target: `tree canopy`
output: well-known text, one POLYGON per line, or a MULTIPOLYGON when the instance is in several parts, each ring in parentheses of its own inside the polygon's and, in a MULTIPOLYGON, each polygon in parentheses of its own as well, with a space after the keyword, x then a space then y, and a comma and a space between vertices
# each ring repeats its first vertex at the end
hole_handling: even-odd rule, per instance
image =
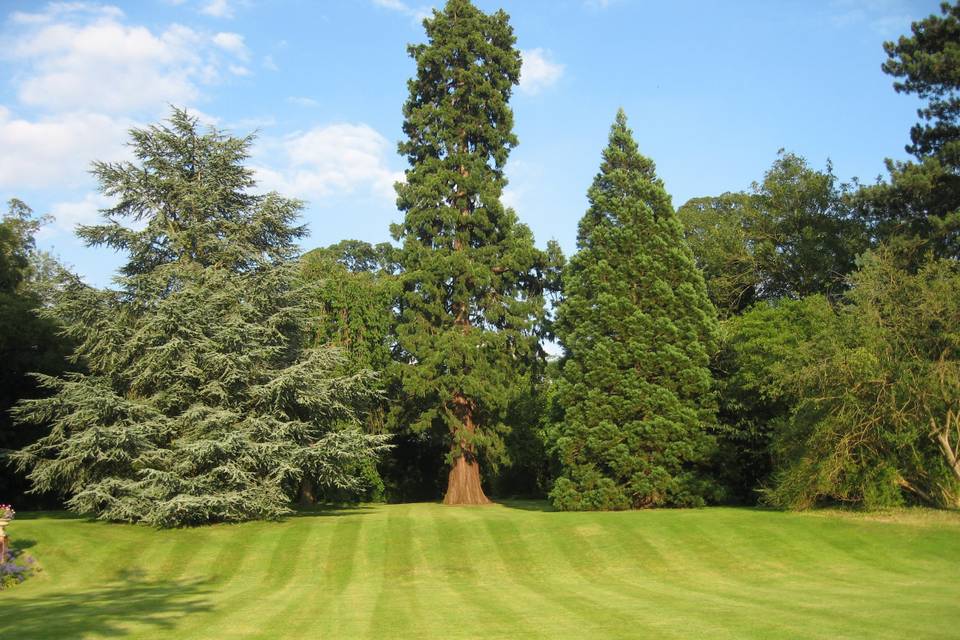
POLYGON ((651 160, 641 155, 621 109, 613 124, 601 167, 588 192, 589 208, 578 226, 578 251, 564 274, 564 298, 559 305, 557 335, 567 351, 557 394, 564 413, 557 431, 556 447, 563 470, 551 493, 552 502, 560 509, 619 509, 656 506, 702 504, 708 490, 698 468, 710 454, 716 408, 708 362, 716 343, 716 312, 707 295, 705 282, 684 239, 682 226, 651 160))
POLYGON ((707 281, 708 291, 721 316, 726 317, 742 312, 756 302, 823 294, 837 298, 845 286, 844 277, 855 269, 855 257, 868 246, 866 232, 855 218, 849 204, 847 187, 838 183, 829 162, 824 172, 810 168, 805 160, 795 154, 781 151, 762 181, 754 183, 750 191, 691 199, 678 210, 687 238, 707 281))
POLYGON ((356 408, 369 392, 369 373, 338 374, 344 356, 335 348, 312 345, 304 327, 308 316, 304 287, 297 287, 294 242, 305 230, 294 223, 301 204, 274 193, 255 195, 252 172, 243 165, 251 139, 227 136, 214 129, 202 132, 195 117, 175 109, 167 123, 130 131, 135 162, 94 164, 101 191, 117 203, 103 212, 104 223, 80 228, 79 235, 92 245, 109 245, 128 257, 111 289, 97 290, 76 280, 49 311, 77 346, 72 356, 87 372, 37 377, 50 396, 20 403, 15 413, 22 422, 52 424, 51 432, 15 455, 37 490, 64 492, 72 509, 102 518, 167 526, 281 516, 303 482, 351 489, 359 484, 356 468, 377 453, 383 438, 362 434, 357 427, 356 408))
POLYGON ((854 200, 860 218, 867 224, 875 240, 898 246, 907 259, 915 259, 923 255, 914 250, 918 245, 940 257, 960 258, 960 108, 960 44, 960 4, 942 3, 940 15, 932 15, 911 25, 912 34, 884 44, 888 58, 882 65, 883 71, 897 79, 893 86, 897 92, 913 94, 928 103, 917 111, 920 119, 910 130, 911 143, 905 149, 916 157, 916 161, 886 161, 890 179, 862 189, 854 200))
POLYGON ((445 501, 451 503, 487 503, 480 481, 478 455, 496 456, 502 451, 506 409, 515 394, 518 376, 542 357, 539 340, 545 324, 544 294, 558 260, 559 249, 544 252, 535 247, 532 233, 500 199, 507 181, 503 171, 510 149, 517 144, 508 100, 519 79, 521 59, 507 15, 502 10, 488 16, 466 0, 451 0, 424 22, 428 42, 407 48, 418 69, 408 84, 409 97, 403 108, 405 139, 398 148, 410 163, 405 182, 397 183, 397 205, 406 217, 392 230, 401 245, 398 255, 402 288, 396 334, 400 363, 396 374, 407 402, 397 409, 413 431, 436 430, 449 436, 451 469, 445 501))

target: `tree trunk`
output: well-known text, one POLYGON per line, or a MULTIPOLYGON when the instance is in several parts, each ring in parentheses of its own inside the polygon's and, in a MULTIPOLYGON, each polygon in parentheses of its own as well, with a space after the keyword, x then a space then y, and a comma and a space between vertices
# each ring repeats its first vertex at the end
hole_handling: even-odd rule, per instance
MULTIPOLYGON (((448 477, 448 486, 443 503, 450 505, 476 505, 491 504, 490 500, 485 495, 481 485, 480 471, 473 444, 465 439, 461 439, 458 448, 455 433, 452 450, 459 453, 452 464, 448 477)), ((454 399, 454 403, 463 422, 463 427, 471 436, 476 428, 472 418, 469 400, 458 393, 454 399)))
POLYGON ((476 505, 491 504, 490 500, 485 496, 481 484, 479 466, 475 459, 469 461, 467 456, 461 455, 455 461, 449 473, 448 480, 448 486, 443 503, 449 505, 476 505))
MULTIPOLYGON (((454 432, 451 450, 456 455, 448 475, 448 486, 443 503, 450 505, 475 505, 492 504, 482 490, 479 466, 473 443, 461 435, 458 443, 458 433, 454 432)), ((473 421, 471 401, 459 392, 453 398, 454 411, 461 420, 463 429, 471 437, 477 428, 473 421)), ((454 323, 466 335, 470 330, 469 303, 461 301, 453 301, 451 306, 454 317, 454 323)), ((466 207, 460 209, 461 222, 465 222, 472 214, 473 204, 468 202, 466 207)), ((463 250, 462 242, 455 232, 452 244, 454 252, 463 250)), ((460 148, 467 148, 466 132, 462 129, 460 148)), ((469 172, 465 166, 461 165, 458 172, 465 178, 469 176, 469 172)), ((463 197, 468 194, 461 188, 456 197, 463 197)), ((449 203, 455 205, 455 199, 449 203)))
POLYGON ((938 443, 944 456, 946 462, 955 477, 956 481, 960 481, 960 449, 960 419, 954 414, 952 410, 947 410, 944 428, 938 429, 935 421, 931 418, 931 424, 934 432, 934 436, 938 443), (957 443, 954 447, 950 441, 950 435, 953 430, 957 431, 957 443))
POLYGON ((301 483, 299 491, 299 501, 301 505, 308 506, 316 503, 316 499, 314 485, 311 479, 307 478, 304 478, 301 483))

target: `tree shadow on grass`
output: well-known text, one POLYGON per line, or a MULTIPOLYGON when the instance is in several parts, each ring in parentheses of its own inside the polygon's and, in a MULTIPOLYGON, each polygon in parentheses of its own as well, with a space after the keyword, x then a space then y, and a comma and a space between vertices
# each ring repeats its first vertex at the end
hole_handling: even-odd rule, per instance
POLYGON ((27 538, 8 538, 10 541, 10 546, 9 548, 15 551, 22 551, 33 547, 37 544, 36 540, 27 538))
POLYGON ((554 512, 556 511, 548 501, 544 500, 516 499, 509 499, 499 500, 495 500, 495 502, 507 508, 529 511, 546 512, 554 512))
POLYGON ((292 514, 291 512, 287 517, 292 518, 317 517, 332 517, 364 515, 375 512, 378 508, 374 505, 347 505, 325 504, 318 504, 306 506, 297 506, 292 514))
POLYGON ((54 511, 23 511, 16 514, 16 520, 37 520, 41 519, 60 520, 82 520, 93 521, 94 519, 90 517, 63 510, 58 510, 54 511))
POLYGON ((183 616, 210 611, 212 607, 204 597, 211 591, 205 587, 205 580, 167 582, 147 581, 131 575, 102 588, 77 592, 57 591, 32 596, 26 599, 0 596, 0 638, 47 639, 103 637, 142 637, 151 629, 150 637, 164 637, 183 616), (126 625, 134 625, 139 628, 135 632, 126 625))

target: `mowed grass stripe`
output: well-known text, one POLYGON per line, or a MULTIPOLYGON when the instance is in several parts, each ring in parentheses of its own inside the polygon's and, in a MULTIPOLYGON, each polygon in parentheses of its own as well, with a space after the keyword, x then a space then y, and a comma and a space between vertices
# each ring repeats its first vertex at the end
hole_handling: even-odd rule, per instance
POLYGON ((831 513, 791 514, 743 509, 673 510, 613 513, 552 513, 521 503, 466 509, 432 504, 376 506, 294 517, 280 523, 255 523, 166 531, 26 513, 9 528, 12 538, 28 544, 45 569, 41 575, 0 595, 0 637, 35 638, 398 638, 627 638, 631 637, 792 638, 956 638, 955 619, 960 586, 954 574, 960 563, 960 514, 894 513, 884 522, 831 513))
POLYGON ((337 582, 348 583, 350 579, 341 577, 341 557, 353 554, 345 550, 355 548, 362 523, 351 516, 344 516, 339 513, 331 516, 313 515, 296 519, 299 526, 309 529, 311 535, 305 543, 301 557, 282 597, 275 606, 265 610, 266 622, 264 626, 266 631, 261 637, 298 637, 310 638, 327 636, 320 633, 336 616, 334 597, 337 582))
POLYGON ((187 536, 185 531, 169 531, 165 537, 167 542, 166 555, 163 561, 158 564, 156 578, 167 581, 175 581, 192 572, 196 574, 198 565, 206 564, 205 555, 209 553, 210 543, 212 532, 207 529, 190 530, 187 536))
POLYGON ((535 626, 525 620, 532 608, 523 604, 516 591, 508 588, 509 578, 514 572, 523 571, 523 567, 501 567, 491 562, 492 550, 499 549, 500 541, 490 537, 483 524, 497 506, 456 507, 436 504, 430 511, 433 538, 443 578, 440 582, 454 601, 451 607, 445 614, 452 637, 470 637, 478 627, 484 629, 485 636, 491 638, 509 638, 513 637, 536 638, 542 637, 535 626))
MULTIPOLYGON (((538 543, 554 539, 555 534, 568 535, 569 531, 552 531, 550 536, 536 537, 525 536, 523 532, 537 531, 533 521, 524 526, 514 521, 513 513, 505 516, 486 518, 485 526, 490 536, 498 540, 497 555, 508 573, 507 579, 523 592, 537 595, 542 601, 532 608, 542 620, 540 624, 548 630, 547 637, 577 637, 585 632, 601 635, 609 632, 609 626, 632 616, 633 612, 610 606, 606 593, 598 598, 587 594, 587 586, 582 577, 565 565, 566 560, 556 547, 538 543)), ((647 602, 637 601, 630 604, 637 609, 644 609, 647 602)))
MULTIPOLYGON (((882 559, 888 555, 889 544, 875 545, 868 539, 861 539, 861 531, 845 531, 843 521, 808 521, 801 527, 768 526, 754 527, 753 538, 742 536, 729 546, 738 549, 755 552, 761 562, 754 570, 731 574, 732 581, 714 584, 718 588, 723 588, 731 607, 736 609, 755 608, 762 612, 776 611, 785 631, 799 633, 811 626, 840 634, 852 625, 871 637, 902 637, 906 633, 891 628, 889 621, 878 622, 868 607, 855 606, 867 592, 869 603, 885 608, 899 606, 900 595, 889 587, 893 576, 889 567, 882 566, 882 559), (758 584, 758 580, 769 572, 761 554, 775 554, 779 551, 784 556, 793 559, 787 569, 776 573, 776 581, 758 584), (870 551, 850 555, 846 549, 828 545, 823 541, 846 535, 870 551), (754 542, 758 540, 776 540, 776 545, 771 548, 754 542), (788 530, 794 535, 782 535, 788 530)), ((695 530, 700 538, 728 530, 721 526, 707 527, 707 520, 701 517, 695 530)))
POLYGON ((688 601, 695 595, 702 606, 692 609, 688 608, 681 613, 692 631, 713 637, 736 637, 733 630, 748 627, 755 633, 768 637, 789 637, 812 625, 818 626, 809 613, 798 613, 787 598, 782 597, 782 592, 753 585, 753 578, 763 571, 764 559, 761 555, 752 562, 744 562, 740 556, 748 547, 738 546, 724 536, 725 531, 721 521, 710 527, 704 527, 694 513, 689 513, 683 520, 671 523, 671 527, 654 529, 659 532, 654 544, 662 548, 670 547, 671 540, 681 535, 690 542, 677 552, 675 563, 683 571, 674 571, 662 576, 663 590, 674 603, 688 601))

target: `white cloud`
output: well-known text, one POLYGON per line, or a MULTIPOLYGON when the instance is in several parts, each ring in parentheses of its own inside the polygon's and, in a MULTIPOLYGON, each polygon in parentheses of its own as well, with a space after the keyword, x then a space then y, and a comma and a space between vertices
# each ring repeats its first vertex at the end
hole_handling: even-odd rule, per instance
POLYGON ((217 126, 220 122, 220 118, 204 112, 193 107, 187 107, 185 110, 189 115, 197 119, 202 125, 209 126, 217 126))
POLYGON ((303 107, 311 108, 319 106, 320 103, 316 100, 312 98, 299 96, 291 96, 286 99, 287 102, 298 106, 303 107))
POLYGON ((203 5, 200 10, 201 13, 212 17, 223 18, 232 18, 234 14, 233 8, 228 0, 211 0, 203 5))
POLYGON ((380 7, 401 12, 408 12, 410 9, 405 3, 400 0, 373 0, 373 4, 380 7))
POLYGON ((76 225, 88 225, 95 224, 101 221, 100 210, 109 206, 111 202, 107 197, 95 192, 88 192, 82 199, 75 201, 58 202, 52 206, 50 212, 54 220, 53 226, 55 231, 74 233, 76 225))
POLYGON ((224 128, 238 135, 246 135, 252 131, 276 126, 277 122, 275 118, 271 116, 263 116, 259 117, 250 117, 228 122, 224 125, 224 128))
POLYGON ((279 71, 279 67, 276 63, 272 55, 267 55, 263 57, 263 58, 261 63, 262 67, 270 71, 279 71))
POLYGON ((242 67, 234 62, 246 60, 249 54, 240 34, 220 33, 212 36, 175 23, 159 33, 142 26, 126 24, 119 10, 77 3, 50 4, 40 13, 18 15, 13 20, 19 24, 4 37, 0 56, 12 60, 18 69, 12 80, 20 103, 53 111, 76 111, 118 113, 147 109, 154 113, 168 103, 184 104, 198 99, 203 85, 219 81, 225 70, 237 74, 242 67))
POLYGON ((87 172, 93 160, 109 161, 127 157, 129 153, 123 143, 127 137, 127 130, 135 124, 129 119, 89 113, 71 113, 41 118, 33 121, 15 117, 7 108, 0 106, 0 187, 15 188, 27 188, 57 186, 74 186, 88 182, 87 172))
MULTIPOLYGON (((128 157, 128 129, 166 114, 168 104, 188 105, 202 100, 205 88, 230 76, 248 75, 251 71, 242 63, 250 57, 242 35, 231 32, 205 33, 174 23, 162 31, 128 23, 122 11, 113 7, 77 2, 51 3, 33 13, 19 12, 9 17, 0 38, 0 55, 14 70, 9 79, 19 104, 0 105, 0 185, 11 188, 76 188, 90 184, 89 168, 92 160, 110 161, 128 157)), ((206 124, 215 124, 218 119, 195 109, 188 109, 206 124)))
POLYGON ((535 48, 521 51, 522 64, 519 87, 520 91, 530 95, 536 95, 544 89, 554 85, 563 75, 566 66, 549 60, 551 53, 541 48, 535 48))
POLYGON ((522 195, 520 191, 512 187, 508 187, 503 190, 501 197, 501 202, 503 206, 508 208, 519 209, 522 195))
POLYGON ((408 16, 417 24, 421 23, 424 19, 432 15, 432 8, 429 6, 422 6, 414 7, 401 0, 372 0, 373 5, 379 7, 400 13, 408 16))
POLYGON ((122 10, 114 6, 83 2, 52 2, 47 4, 44 11, 40 13, 31 13, 18 11, 11 14, 8 19, 15 24, 24 25, 32 25, 48 23, 65 15, 83 13, 93 16, 119 18, 124 15, 122 10))
POLYGON ((829 21, 834 27, 841 28, 857 25, 864 24, 876 33, 884 37, 891 37, 908 31, 912 21, 923 16, 918 11, 916 6, 901 0, 833 0, 829 5, 827 17, 829 21))
POLYGON ((271 159, 280 158, 283 166, 257 166, 257 176, 261 187, 278 191, 286 195, 315 199, 321 199, 334 195, 365 191, 378 197, 394 199, 393 183, 403 178, 403 173, 389 168, 388 159, 392 157, 392 146, 384 136, 366 124, 339 123, 325 126, 317 126, 305 132, 294 134, 272 144, 265 142, 271 154, 271 159))
POLYGON ((241 60, 245 60, 249 59, 249 52, 244 41, 244 36, 237 33, 229 32, 219 32, 213 36, 212 40, 214 44, 222 49, 231 53, 241 60))

